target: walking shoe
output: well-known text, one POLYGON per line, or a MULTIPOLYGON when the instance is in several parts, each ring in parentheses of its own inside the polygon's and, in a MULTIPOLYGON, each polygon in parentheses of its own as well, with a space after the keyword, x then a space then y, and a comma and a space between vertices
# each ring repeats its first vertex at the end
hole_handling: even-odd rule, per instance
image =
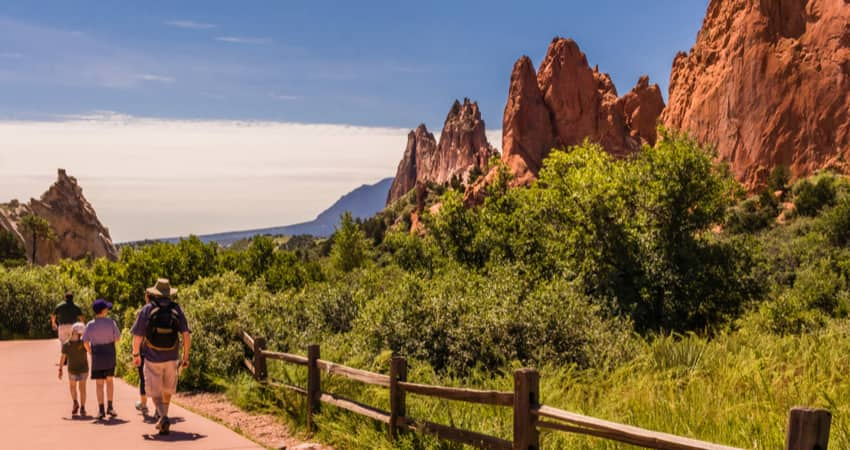
POLYGON ((158 423, 157 428, 158 430, 159 428, 159 434, 161 435, 165 435, 169 434, 170 428, 170 422, 168 418, 166 417, 162 417, 158 423))
POLYGON ((87 416, 87 414, 86 410, 84 406, 81 406, 79 411, 79 415, 83 417, 87 416))
POLYGON ((73 405, 72 412, 71 411, 72 416, 77 415, 77 414, 79 410, 79 405, 77 401, 74 401, 73 405))
POLYGON ((102 410, 100 410, 96 419, 96 420, 101 421, 103 421, 106 417, 106 415, 104 411, 102 410))
POLYGON ((135 405, 135 409, 143 414, 143 415, 147 415, 148 411, 148 407, 140 401, 136 401, 135 405))
POLYGON ((116 417, 118 415, 112 407, 109 407, 106 412, 106 414, 112 417, 116 417))

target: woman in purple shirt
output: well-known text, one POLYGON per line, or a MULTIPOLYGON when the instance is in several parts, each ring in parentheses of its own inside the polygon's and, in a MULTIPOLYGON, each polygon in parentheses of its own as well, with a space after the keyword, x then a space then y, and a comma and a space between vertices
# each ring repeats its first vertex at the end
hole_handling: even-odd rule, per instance
POLYGON ((113 378, 115 373, 116 359, 116 348, 115 343, 120 339, 120 330, 113 319, 106 317, 108 310, 112 308, 112 304, 102 299, 96 299, 92 307, 96 318, 88 323, 82 338, 91 356, 91 378, 96 381, 96 392, 99 408, 98 420, 102 420, 108 415, 113 417, 117 415, 113 407, 113 395, 114 389, 113 378), (104 383, 106 386, 107 408, 104 410, 104 383))

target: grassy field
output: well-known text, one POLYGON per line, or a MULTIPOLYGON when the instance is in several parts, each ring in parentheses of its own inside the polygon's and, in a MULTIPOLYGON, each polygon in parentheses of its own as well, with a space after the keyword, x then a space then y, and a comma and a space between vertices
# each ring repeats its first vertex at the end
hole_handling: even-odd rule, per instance
MULTIPOLYGON (((710 341, 693 335, 661 337, 642 345, 633 361, 612 370, 582 370, 566 368, 542 368, 541 373, 541 397, 544 404, 613 421, 748 449, 775 449, 784 446, 786 424, 789 410, 798 405, 825 407, 833 413, 830 448, 850 448, 850 423, 845 419, 850 409, 850 321, 836 319, 819 332, 781 337, 754 332, 747 328, 718 335, 710 341)), ((511 409, 491 407, 431 399, 410 395, 408 401, 408 416, 478 431, 510 439, 512 427, 511 409)), ((341 448, 363 449, 390 448, 384 426, 325 405, 319 423, 318 438, 341 448)), ((303 399, 261 387, 247 377, 242 377, 230 390, 231 397, 243 407, 283 412, 294 424, 303 426, 303 399)), ((437 376, 422 366, 413 365, 408 380, 419 382, 512 391, 512 377, 506 373, 496 377, 480 374, 467 377, 462 384, 455 379, 437 376)), ((383 409, 388 409, 388 391, 334 378, 323 377, 323 390, 349 396, 383 409)), ((541 444, 546 448, 616 449, 625 445, 595 438, 544 431, 541 444)), ((305 386, 305 370, 271 362, 272 376, 305 386)), ((455 445, 409 434, 397 448, 460 448, 455 445)), ((374 367, 387 366, 384 361, 375 361, 374 367)))

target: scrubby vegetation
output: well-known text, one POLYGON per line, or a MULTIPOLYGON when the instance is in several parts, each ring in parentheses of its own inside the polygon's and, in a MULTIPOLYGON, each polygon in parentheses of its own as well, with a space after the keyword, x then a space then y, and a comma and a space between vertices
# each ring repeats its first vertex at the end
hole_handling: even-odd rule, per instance
MULTIPOLYGON (((627 160, 616 160, 590 142, 549 156, 537 182, 528 189, 508 189, 509 174, 502 170, 482 206, 465 208, 461 192, 449 186, 431 186, 426 200, 411 193, 374 218, 359 223, 344 215, 331 240, 258 238, 227 250, 191 237, 175 245, 160 243, 122 249, 119 261, 65 261, 58 266, 0 268, 0 338, 49 336, 48 314, 65 289, 74 289, 80 298, 106 297, 116 303, 114 314, 127 327, 142 301, 143 288, 164 275, 181 288, 179 299, 194 327, 193 364, 180 380, 184 388, 226 390, 242 406, 271 410, 299 423, 302 399, 255 385, 241 370, 242 348, 236 337, 240 328, 267 338, 273 349, 302 353, 307 343, 321 343, 323 358, 375 371, 386 371, 393 352, 409 357, 411 379, 420 382, 511 390, 510 370, 527 365, 541 368, 543 401, 547 404, 645 427, 748 448, 779 448, 782 441, 787 410, 797 404, 828 407, 834 413, 832 446, 850 447, 848 359, 850 326, 850 186, 844 177, 826 171, 791 184, 786 168, 774 171, 763 191, 747 197, 713 155, 685 137, 666 133, 660 143, 627 160), (420 232, 410 233, 412 211, 423 205, 420 232)), ((408 408, 412 415, 508 438, 511 411, 411 397, 408 408)), ((374 423, 328 407, 320 418, 321 437, 344 448, 386 448, 385 431, 374 423)), ((387 392, 329 379, 326 388, 386 408, 387 392)), ((620 448, 611 443, 563 434, 543 435, 549 448, 620 448)), ((400 445, 405 448, 455 448, 412 433, 400 445)), ((304 383, 302 369, 272 365, 272 376, 304 383)))

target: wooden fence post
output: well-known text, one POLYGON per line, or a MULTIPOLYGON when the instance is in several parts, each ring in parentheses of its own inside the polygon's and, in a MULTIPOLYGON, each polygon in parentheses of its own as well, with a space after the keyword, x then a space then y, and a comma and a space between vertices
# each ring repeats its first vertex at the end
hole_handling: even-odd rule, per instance
POLYGON ((315 427, 313 415, 319 412, 321 401, 321 385, 319 368, 317 362, 320 358, 320 349, 319 345, 313 344, 308 346, 307 351, 308 362, 307 366, 308 370, 307 391, 307 428, 309 433, 315 431, 315 427))
POLYGON ((539 450, 539 435, 536 424, 538 418, 530 412, 539 405, 539 374, 535 369, 526 368, 515 370, 514 375, 514 429, 513 450, 539 450))
POLYGON ((390 368, 390 383, 389 387, 390 393, 390 410, 389 437, 390 442, 394 442, 398 434, 398 419, 406 416, 406 398, 404 389, 397 383, 400 381, 407 381, 407 364, 405 358, 395 356, 391 359, 390 368))
POLYGON ((262 353, 266 348, 266 338, 258 337, 254 339, 253 354, 253 362, 255 373, 255 380, 265 382, 267 379, 267 369, 266 358, 262 353))
POLYGON ((799 407, 794 407, 790 412, 786 440, 786 450, 827 450, 831 420, 831 414, 828 410, 799 407))

